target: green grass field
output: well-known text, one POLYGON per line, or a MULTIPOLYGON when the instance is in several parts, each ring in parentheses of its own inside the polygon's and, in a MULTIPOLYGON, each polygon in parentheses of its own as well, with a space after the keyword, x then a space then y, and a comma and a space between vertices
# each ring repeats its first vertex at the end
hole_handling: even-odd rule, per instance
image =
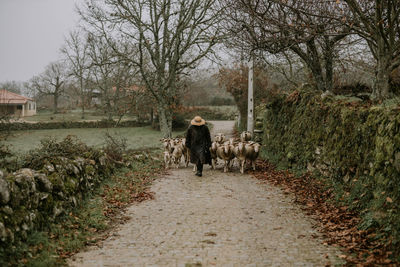
MULTIPOLYGON (((36 115, 27 117, 22 118, 26 121, 37 122, 41 122, 54 121, 58 122, 63 121, 86 121, 101 120, 106 118, 106 115, 103 115, 98 112, 91 110, 89 110, 85 111, 85 117, 83 120, 81 117, 82 115, 81 110, 70 110, 64 113, 59 113, 55 114, 51 111, 47 110, 42 110, 44 111, 39 111, 36 115)), ((129 119, 135 119, 135 117, 134 117, 126 115, 123 118, 124 120, 129 119)), ((115 117, 114 119, 119 119, 115 117)))
MULTIPOLYGON (((133 127, 131 128, 123 128, 101 129, 96 128, 80 129, 62 129, 42 130, 20 131, 13 132, 11 136, 4 142, 6 145, 10 145, 10 149, 14 152, 19 154, 24 153, 40 145, 40 140, 47 138, 55 138, 60 141, 68 135, 75 135, 82 141, 88 145, 99 148, 103 146, 105 142, 105 135, 108 131, 113 136, 127 138, 127 149, 152 148, 161 147, 160 139, 162 136, 161 132, 154 130, 150 127, 133 127)), ((184 133, 182 132, 174 132, 172 136, 181 135, 184 133)))

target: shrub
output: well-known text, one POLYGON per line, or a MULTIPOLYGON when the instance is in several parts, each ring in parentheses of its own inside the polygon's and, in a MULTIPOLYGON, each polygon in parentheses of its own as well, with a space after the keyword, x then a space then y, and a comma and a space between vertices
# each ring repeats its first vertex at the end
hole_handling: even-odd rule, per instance
POLYGON ((121 161, 123 158, 124 153, 125 155, 127 144, 127 140, 125 137, 119 136, 114 136, 107 132, 104 137, 105 141, 105 145, 103 149, 108 156, 110 158, 115 161, 121 161))

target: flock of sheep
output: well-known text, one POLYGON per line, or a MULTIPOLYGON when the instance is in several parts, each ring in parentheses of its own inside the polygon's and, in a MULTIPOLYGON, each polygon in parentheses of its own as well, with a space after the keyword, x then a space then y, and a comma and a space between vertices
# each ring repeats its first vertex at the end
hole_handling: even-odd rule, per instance
MULTIPOLYGON (((218 133, 215 137, 210 148, 210 150, 212 161, 212 168, 215 170, 218 159, 224 160, 224 172, 229 171, 232 167, 235 159, 238 161, 241 173, 244 173, 246 162, 249 162, 254 171, 255 169, 255 162, 259 154, 260 144, 252 141, 250 141, 252 137, 250 132, 245 131, 241 133, 240 138, 230 138, 227 140, 224 134, 218 133)), ((165 167, 167 169, 173 165, 178 169, 183 158, 186 168, 190 161, 190 154, 189 150, 185 145, 185 138, 166 138, 161 139, 164 150, 163 155, 165 167)))

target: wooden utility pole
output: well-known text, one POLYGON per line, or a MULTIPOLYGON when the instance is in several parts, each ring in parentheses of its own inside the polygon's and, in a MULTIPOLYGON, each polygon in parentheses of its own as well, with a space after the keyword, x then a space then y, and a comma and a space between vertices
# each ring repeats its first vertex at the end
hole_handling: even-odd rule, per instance
POLYGON ((247 131, 248 131, 252 134, 253 134, 254 128, 254 115, 253 117, 254 109, 253 92, 253 88, 254 66, 253 55, 251 55, 250 58, 249 64, 248 83, 248 108, 247 127, 247 131))

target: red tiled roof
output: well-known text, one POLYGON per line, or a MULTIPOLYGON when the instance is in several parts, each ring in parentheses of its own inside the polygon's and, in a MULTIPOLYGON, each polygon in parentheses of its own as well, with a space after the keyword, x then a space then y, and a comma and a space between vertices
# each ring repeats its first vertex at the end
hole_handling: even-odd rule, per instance
POLYGON ((1 90, 0 91, 0 104, 24 104, 28 101, 33 101, 33 99, 19 95, 15 93, 10 92, 4 89, 3 89, 1 90))

